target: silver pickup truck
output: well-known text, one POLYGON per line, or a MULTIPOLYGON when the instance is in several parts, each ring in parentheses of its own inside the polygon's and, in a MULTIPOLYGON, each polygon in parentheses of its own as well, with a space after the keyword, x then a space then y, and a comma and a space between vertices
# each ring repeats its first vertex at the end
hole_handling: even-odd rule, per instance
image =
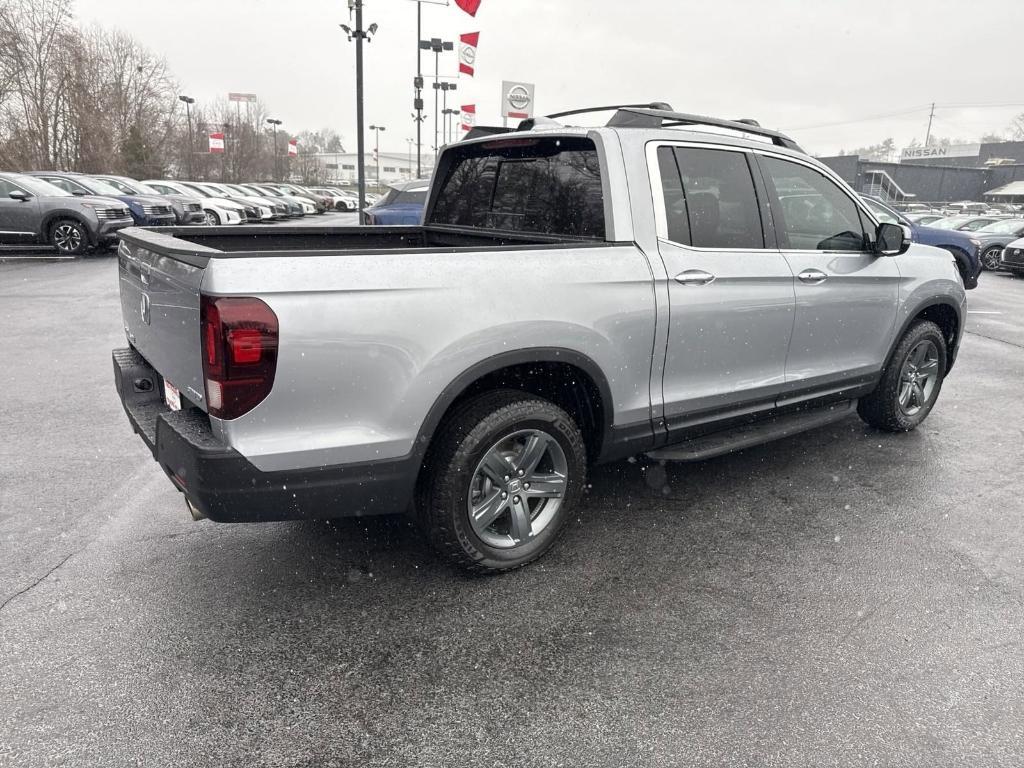
POLYGON ((119 248, 120 295, 128 347, 113 352, 116 383, 128 417, 198 519, 245 522, 413 512, 434 545, 464 568, 499 572, 528 563, 549 549, 580 502, 588 466, 644 453, 662 460, 701 460, 844 418, 854 412, 879 430, 904 431, 918 426, 931 410, 956 357, 965 318, 965 290, 948 251, 912 244, 903 226, 878 222, 852 189, 783 135, 755 124, 681 114, 661 105, 620 107, 605 127, 577 129, 540 117, 517 130, 485 129, 441 152, 420 227, 127 229, 119 248))

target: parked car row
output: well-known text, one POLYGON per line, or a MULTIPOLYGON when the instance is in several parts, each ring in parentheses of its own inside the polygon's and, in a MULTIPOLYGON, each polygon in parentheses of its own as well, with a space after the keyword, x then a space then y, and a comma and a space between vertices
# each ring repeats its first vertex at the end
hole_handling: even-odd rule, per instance
POLYGON ((334 211, 355 211, 358 207, 357 197, 350 192, 329 186, 310 189, 293 183, 259 182, 239 184, 160 179, 138 180, 119 175, 78 173, 61 171, 34 171, 25 173, 0 173, 0 244, 50 244, 62 255, 76 255, 112 245, 119 230, 131 226, 228 225, 250 223, 265 223, 334 211))
POLYGON ((1024 206, 1007 203, 961 201, 952 203, 892 203, 893 207, 906 215, 937 215, 935 216, 978 215, 1013 216, 1024 213, 1024 206))

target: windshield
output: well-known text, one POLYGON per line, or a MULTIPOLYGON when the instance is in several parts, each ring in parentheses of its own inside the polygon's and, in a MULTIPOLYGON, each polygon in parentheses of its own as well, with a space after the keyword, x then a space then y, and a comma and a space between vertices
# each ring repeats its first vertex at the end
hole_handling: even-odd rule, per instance
POLYGON ((208 191, 197 185, 183 183, 182 186, 205 198, 210 198, 215 196, 208 191))
POLYGON ((929 226, 934 228, 950 230, 957 229, 970 219, 962 217, 946 217, 932 222, 929 226))
POLYGON ((70 197, 72 194, 42 179, 30 176, 18 174, 11 174, 7 177, 14 183, 23 187, 33 194, 42 197, 70 197))
POLYGON ((126 194, 109 183, 100 179, 89 176, 77 176, 73 178, 83 185, 89 187, 94 194, 100 195, 117 197, 126 194))
POLYGON ((1004 234, 1018 234, 1024 227, 1024 220, 1016 219, 1009 219, 990 223, 976 230, 979 233, 1004 234))
POLYGON ((881 223, 888 223, 897 224, 904 223, 903 219, 896 212, 869 198, 862 198, 869 208, 879 221, 881 223))

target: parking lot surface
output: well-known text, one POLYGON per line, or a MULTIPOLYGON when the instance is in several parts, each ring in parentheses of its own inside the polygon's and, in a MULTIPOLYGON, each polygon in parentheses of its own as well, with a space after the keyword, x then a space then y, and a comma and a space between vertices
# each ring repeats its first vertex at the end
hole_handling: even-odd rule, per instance
POLYGON ((239 526, 191 521, 178 495, 128 425, 113 387, 109 350, 123 345, 114 257, 0 264, 0 627, 0 766, 345 766, 1020 765, 1024 751, 1024 519, 1020 477, 1024 454, 1024 280, 987 272, 970 298, 972 312, 959 360, 929 420, 914 433, 896 436, 871 431, 855 417, 818 431, 703 463, 665 467, 639 459, 596 469, 585 506, 561 544, 543 560, 523 570, 493 578, 466 578, 433 556, 400 518, 239 526))

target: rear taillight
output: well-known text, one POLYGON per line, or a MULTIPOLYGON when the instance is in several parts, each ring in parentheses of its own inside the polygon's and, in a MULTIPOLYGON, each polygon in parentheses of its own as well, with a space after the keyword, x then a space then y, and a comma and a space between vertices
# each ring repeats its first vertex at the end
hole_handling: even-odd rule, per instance
POLYGON ((211 416, 223 419, 234 419, 248 412, 262 401, 271 391, 276 371, 279 325, 277 317, 267 304, 255 297, 212 297, 203 295, 201 299, 201 332, 204 374, 208 411, 211 416))

